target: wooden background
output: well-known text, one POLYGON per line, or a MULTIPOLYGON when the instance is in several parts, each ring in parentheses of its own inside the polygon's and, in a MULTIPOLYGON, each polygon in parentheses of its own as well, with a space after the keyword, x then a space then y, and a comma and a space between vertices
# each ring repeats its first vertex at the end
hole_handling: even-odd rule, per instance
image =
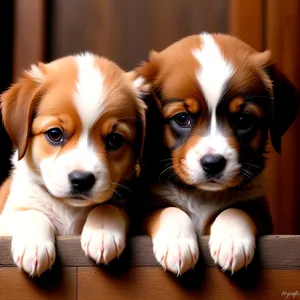
MULTIPOLYGON (((14 9, 13 78, 19 77, 21 70, 40 60, 46 61, 75 52, 89 50, 112 59, 128 70, 137 65, 142 59, 146 59, 150 49, 160 50, 183 36, 203 31, 231 33, 238 36, 258 50, 271 49, 278 65, 295 84, 300 88, 300 0, 294 0, 188 0, 87 0, 83 1, 63 0, 14 0, 14 9)), ((300 234, 300 203, 298 199, 300 194, 300 141, 297 135, 300 129, 299 117, 283 138, 281 156, 277 155, 271 150, 269 166, 269 197, 276 233, 300 234)), ((5 164, 6 156, 1 154, 1 166, 5 164)))

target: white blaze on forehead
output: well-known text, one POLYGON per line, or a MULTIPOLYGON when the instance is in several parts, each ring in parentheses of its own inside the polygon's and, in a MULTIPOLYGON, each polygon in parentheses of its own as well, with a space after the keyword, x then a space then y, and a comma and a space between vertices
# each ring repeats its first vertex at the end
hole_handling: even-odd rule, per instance
POLYGON ((76 86, 76 90, 74 93, 74 104, 76 108, 82 123, 85 128, 89 128, 96 122, 104 108, 104 100, 105 96, 104 85, 104 78, 96 64, 94 55, 89 53, 86 53, 76 56, 76 61, 78 66, 78 70, 76 86))
POLYGON ((192 53, 199 63, 199 68, 196 72, 196 78, 205 98, 209 110, 211 114, 209 130, 206 136, 202 137, 196 145, 189 150, 186 156, 186 164, 190 173, 189 176, 191 181, 195 183, 205 180, 204 172, 199 162, 204 155, 209 154, 220 154, 226 159, 227 163, 221 178, 227 180, 239 167, 237 151, 231 147, 223 132, 218 127, 216 109, 221 98, 225 91, 226 85, 233 75, 235 71, 233 65, 225 59, 218 45, 212 36, 206 33, 199 35, 201 46, 199 49, 194 49, 192 53))
POLYGON ((196 72, 196 77, 206 100, 208 107, 211 111, 215 110, 224 91, 226 84, 231 77, 234 73, 234 67, 230 62, 226 61, 218 45, 214 39, 210 34, 205 33, 200 35, 200 38, 202 47, 198 49, 194 49, 192 52, 195 58, 199 61, 200 67, 196 72))

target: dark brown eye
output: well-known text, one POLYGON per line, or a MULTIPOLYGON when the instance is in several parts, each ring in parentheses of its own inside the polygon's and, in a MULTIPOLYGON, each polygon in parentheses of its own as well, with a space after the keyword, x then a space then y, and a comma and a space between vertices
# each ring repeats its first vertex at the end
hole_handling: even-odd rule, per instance
POLYGON ((58 145, 62 143, 63 141, 63 133, 61 129, 57 128, 52 128, 45 132, 45 134, 49 142, 51 142, 53 144, 58 145))
POLYGON ((112 133, 108 135, 105 140, 106 148, 109 151, 114 151, 118 149, 123 145, 125 140, 123 136, 121 134, 117 133, 112 133))
POLYGON ((191 123, 190 119, 187 113, 180 113, 176 115, 171 119, 179 126, 182 127, 188 127, 191 123))
POLYGON ((257 121, 257 117, 252 114, 248 112, 244 113, 243 113, 238 116, 237 117, 237 118, 235 126, 237 130, 243 131, 247 131, 253 128, 255 125, 257 121))

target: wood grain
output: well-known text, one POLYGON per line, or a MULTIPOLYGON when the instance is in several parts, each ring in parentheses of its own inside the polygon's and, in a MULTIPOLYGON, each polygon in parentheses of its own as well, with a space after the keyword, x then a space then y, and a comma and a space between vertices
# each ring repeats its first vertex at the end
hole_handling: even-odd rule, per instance
MULTIPOLYGON (((300 191, 299 178, 300 159, 299 157, 300 141, 299 139, 300 117, 299 113, 298 116, 293 124, 284 136, 282 140, 282 151, 280 156, 273 153, 269 162, 272 168, 273 180, 271 188, 269 189, 270 199, 274 202, 275 210, 274 219, 278 229, 276 232, 280 234, 284 233, 288 233, 292 234, 300 232, 300 223, 299 219, 300 203, 298 199, 300 191)), ((286 0, 266 0, 266 47, 271 49, 274 59, 278 66, 295 85, 300 89, 300 78, 299 74, 300 62, 299 56, 300 52, 300 2, 297 0, 284 1, 286 0)))
POLYGON ((52 6, 51 36, 49 38, 51 42, 50 59, 56 58, 71 53, 88 50, 110 58, 127 70, 131 69, 147 58, 151 49, 161 50, 177 40, 187 35, 200 33, 201 31, 216 32, 227 32, 227 21, 228 1, 212 0, 208 1, 204 0, 128 0, 124 1, 116 0, 90 0, 80 1, 66 0, 62 1, 54 0, 52 6))
MULTIPOLYGON (((257 263, 260 269, 287 270, 300 270, 300 236, 275 236, 265 236, 260 239, 258 243, 258 252, 257 263)), ((152 243, 150 238, 146 236, 139 236, 130 238, 127 249, 122 257, 111 264, 112 268, 117 268, 126 269, 129 267, 154 267, 158 266, 152 251, 152 243)), ((62 266, 78 267, 94 266, 94 262, 85 256, 81 248, 79 237, 58 237, 57 242, 57 248, 58 264, 62 266)), ((13 263, 10 252, 10 237, 2 237, 0 240, 0 266, 13 266, 13 263)), ((213 262, 210 256, 208 246, 209 236, 203 236, 200 241, 201 249, 202 262, 205 266, 210 267, 214 266, 213 262)))
POLYGON ((288 271, 284 270, 278 271, 262 271, 260 275, 260 281, 253 286, 244 286, 230 278, 217 269, 212 268, 208 268, 202 276, 198 274, 185 280, 171 275, 158 268, 145 267, 143 268, 131 268, 128 273, 120 275, 112 275, 96 268, 80 268, 78 271, 78 299, 83 300, 110 299, 125 299, 123 300, 141 299, 145 300, 150 299, 162 300, 169 299, 175 300, 188 299, 229 299, 234 300, 247 299, 251 300, 268 299, 285 299, 283 293, 300 291, 300 271, 288 271))
POLYGON ((229 33, 238 37, 259 51, 263 50, 263 24, 264 20, 263 9, 263 0, 239 1, 241 0, 229 0, 229 33))
POLYGON ((17 0, 13 2, 15 7, 14 16, 14 46, 13 69, 13 76, 16 80, 20 75, 22 70, 29 68, 31 64, 44 60, 45 46, 45 10, 46 0, 31 0, 29 1, 17 0))
POLYGON ((20 271, 16 268, 4 267, 0 267, 0 299, 3 300, 47 300, 51 299, 60 300, 76 300, 76 268, 63 268, 58 270, 54 270, 48 274, 39 279, 33 279, 28 277, 28 275, 20 271))

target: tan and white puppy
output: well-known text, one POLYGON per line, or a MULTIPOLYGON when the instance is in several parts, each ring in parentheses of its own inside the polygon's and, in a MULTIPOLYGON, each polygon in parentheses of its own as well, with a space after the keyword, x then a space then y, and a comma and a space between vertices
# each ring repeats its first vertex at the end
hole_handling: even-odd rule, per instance
POLYGON ((17 266, 33 276, 41 274, 52 266, 55 259, 55 235, 81 235, 81 243, 84 253, 99 263, 107 263, 121 254, 125 246, 126 233, 129 223, 125 207, 128 200, 122 193, 127 190, 127 184, 135 175, 135 169, 143 144, 145 113, 145 104, 140 98, 146 87, 140 78, 134 79, 134 73, 126 73, 111 61, 88 53, 60 58, 48 64, 35 65, 17 82, 0 96, 4 125, 17 150, 13 156, 13 171, 0 190, 1 211, 0 222, 0 235, 12 236, 12 257, 17 266))
POLYGON ((297 94, 291 83, 272 66, 269 50, 259 53, 238 39, 228 35, 204 33, 187 37, 173 44, 161 52, 151 52, 149 62, 145 62, 136 70, 153 86, 153 95, 147 98, 149 107, 144 159, 141 178, 151 191, 147 209, 153 210, 148 214, 146 228, 153 240, 153 247, 156 258, 163 267, 177 274, 181 274, 194 267, 199 255, 197 236, 210 233, 209 243, 211 256, 222 269, 234 272, 250 263, 254 255, 256 235, 271 233, 272 227, 265 196, 264 172, 269 128, 274 148, 279 151, 280 138, 290 125, 297 114, 298 108, 297 94))

